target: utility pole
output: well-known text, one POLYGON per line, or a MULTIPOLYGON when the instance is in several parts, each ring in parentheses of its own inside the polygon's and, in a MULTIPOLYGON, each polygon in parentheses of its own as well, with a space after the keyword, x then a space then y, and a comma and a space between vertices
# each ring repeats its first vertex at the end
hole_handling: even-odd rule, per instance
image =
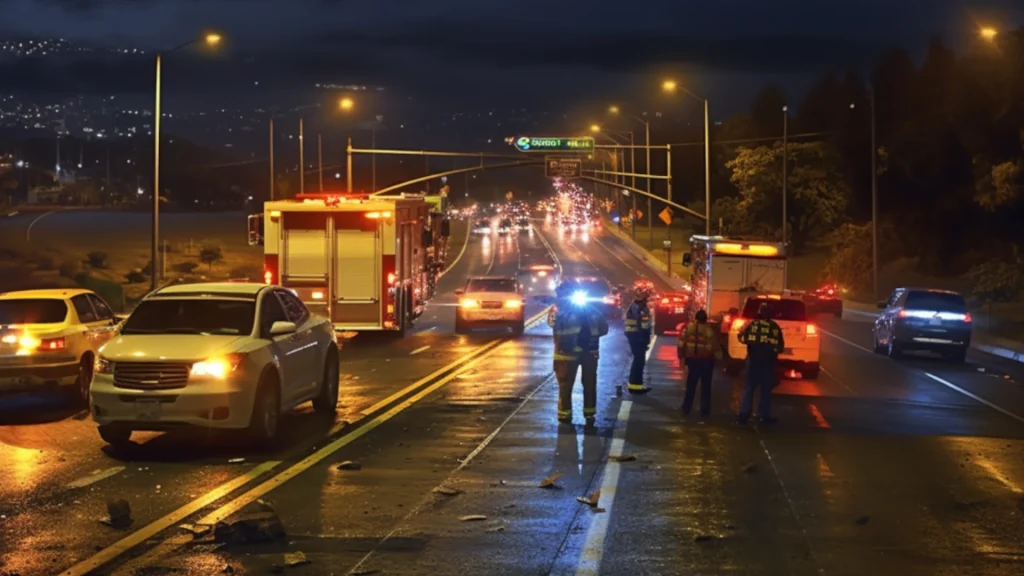
POLYGON ((872 207, 872 278, 873 294, 876 301, 879 297, 878 282, 879 271, 878 248, 878 240, 877 236, 878 226, 877 168, 876 120, 875 111, 875 93, 873 88, 869 93, 870 101, 871 131, 871 185, 872 207))
POLYGON ((275 179, 274 156, 274 120, 271 116, 269 124, 269 200, 273 201, 275 196, 275 179))
POLYGON ((347 143, 346 177, 346 182, 347 192, 351 193, 353 190, 353 184, 352 180, 353 176, 353 153, 352 138, 348 136, 347 143))
POLYGON ((322 150, 322 137, 319 133, 317 137, 318 151, 318 162, 319 184, 319 192, 323 194, 323 173, 322 150))
POLYGON ((782 242, 785 247, 787 240, 788 215, 787 212, 788 187, 788 106, 783 106, 783 139, 782 162, 782 223, 781 232, 782 242))
POLYGON ((710 131, 709 108, 709 101, 704 98, 704 115, 705 137, 705 197, 706 211, 705 215, 706 231, 707 236, 711 236, 711 167, 710 131))
POLYGON ((102 203, 106 204, 110 196, 111 192, 110 160, 110 145, 108 142, 106 149, 106 151, 105 182, 106 180, 104 199, 102 203))
POLYGON ((299 120, 299 162, 300 194, 305 194, 304 183, 304 125, 303 120, 301 117, 299 120))

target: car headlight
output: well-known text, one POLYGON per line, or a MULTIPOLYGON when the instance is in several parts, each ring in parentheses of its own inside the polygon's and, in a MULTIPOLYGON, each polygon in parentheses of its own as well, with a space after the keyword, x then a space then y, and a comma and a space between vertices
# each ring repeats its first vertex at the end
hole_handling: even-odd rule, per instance
POLYGON ((222 357, 217 357, 197 362, 193 364, 190 372, 190 376, 203 377, 210 377, 218 379, 224 379, 237 370, 244 359, 244 355, 240 354, 232 354, 222 357))
POLYGON ((94 362, 94 374, 111 374, 113 371, 113 363, 103 357, 97 356, 94 362))
POLYGON ((588 301, 587 293, 582 291, 578 291, 573 293, 570 299, 571 303, 575 305, 580 306, 585 305, 588 301))

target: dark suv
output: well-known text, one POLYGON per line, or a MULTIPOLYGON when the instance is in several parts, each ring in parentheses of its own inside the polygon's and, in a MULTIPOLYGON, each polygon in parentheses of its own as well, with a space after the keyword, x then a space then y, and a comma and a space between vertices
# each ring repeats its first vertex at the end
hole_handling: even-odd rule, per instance
POLYGON ((965 361, 972 334, 972 319, 963 296, 956 292, 922 288, 897 288, 886 302, 879 303, 880 313, 874 325, 874 345, 876 353, 885 353, 894 358, 906 351, 928 351, 937 352, 947 359, 961 363, 965 361))

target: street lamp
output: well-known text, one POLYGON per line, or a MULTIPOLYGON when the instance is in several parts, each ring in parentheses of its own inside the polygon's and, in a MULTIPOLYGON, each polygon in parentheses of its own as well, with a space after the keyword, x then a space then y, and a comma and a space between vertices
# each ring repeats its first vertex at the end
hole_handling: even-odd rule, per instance
POLYGON ((673 80, 668 79, 662 82, 662 91, 669 94, 673 94, 680 91, 693 98, 703 103, 704 115, 705 165, 705 213, 706 235, 711 236, 711 204, 710 185, 711 181, 710 160, 711 155, 710 148, 710 127, 708 105, 708 99, 700 97, 680 86, 673 80))
POLYGON ((343 111, 351 111, 354 107, 354 102, 350 97, 344 97, 339 99, 338 104, 339 109, 343 111))
POLYGON ((160 146, 161 130, 162 60, 163 54, 169 54, 198 43, 203 43, 210 47, 220 46, 223 38, 220 34, 212 32, 182 43, 162 53, 157 51, 155 58, 155 96, 154 119, 154 158, 152 226, 151 287, 155 291, 159 285, 159 271, 162 269, 159 264, 161 254, 159 248, 160 239, 159 235, 160 169, 160 146))
POLYGON ((987 41, 993 41, 998 35, 998 30, 993 27, 983 27, 978 31, 981 38, 987 41))
MULTIPOLYGON (((648 119, 629 114, 625 114, 625 116, 643 124, 645 128, 645 143, 646 159, 645 168, 647 177, 646 180, 646 192, 651 195, 652 189, 650 176, 651 174, 651 159, 650 126, 648 119)), ((649 238, 653 239, 653 229, 651 226, 653 222, 651 213, 652 209, 652 204, 651 197, 648 195, 648 225, 651 229, 649 232, 649 238)), ((613 115, 620 115, 622 110, 617 106, 613 105, 609 107, 608 112, 613 115)), ((634 174, 636 173, 635 166, 635 148, 631 148, 631 160, 634 174)), ((631 236, 635 241, 635 218, 634 219, 631 231, 631 236)), ((635 216, 636 212, 636 198, 633 194, 633 212, 635 216)), ((632 180, 632 187, 636 189, 635 175, 632 180)))
POLYGON ((589 127, 591 132, 596 134, 601 132, 601 128, 598 124, 593 124, 589 127))

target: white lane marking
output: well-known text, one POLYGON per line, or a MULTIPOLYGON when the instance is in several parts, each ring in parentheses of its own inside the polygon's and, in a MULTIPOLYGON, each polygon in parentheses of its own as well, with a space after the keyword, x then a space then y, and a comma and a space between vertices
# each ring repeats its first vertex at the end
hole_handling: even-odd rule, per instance
POLYGON ((653 351, 658 337, 656 335, 651 338, 650 344, 645 354, 645 361, 649 360, 650 357, 653 351))
POLYGON ((64 488, 71 489, 75 489, 85 487, 115 475, 125 470, 125 466, 118 466, 103 470, 96 470, 91 474, 68 483, 64 488))
POLYGON ((558 269, 558 274, 560 278, 563 272, 563 268, 560 260, 558 256, 545 236, 540 229, 537 229, 537 235, 546 248, 549 253, 552 257, 558 269))
POLYGON ((622 424, 614 430, 600 489, 600 504, 605 512, 593 514, 577 567, 576 576, 597 576, 600 572, 606 538, 622 464, 614 460, 623 455, 625 438, 632 402, 627 400, 622 402, 616 421, 622 424))
POLYGON ((1024 417, 1009 411, 987 400, 964 389, 940 377, 925 371, 924 375, 937 382, 947 387, 979 402, 1017 421, 1024 424, 1024 417))
POLYGON ((630 269, 637 273, 638 275, 643 276, 643 272, 627 262, 621 257, 605 245, 601 241, 596 238, 592 238, 595 242, 603 248, 610 254, 630 269))
MULTIPOLYGON (((766 445, 763 438, 758 440, 768 460, 779 485, 790 509, 791 514, 803 537, 808 554, 813 558, 815 554, 808 534, 798 515, 795 504, 779 472, 775 462, 766 445)), ((757 433, 761 434, 759 428, 757 433)))
POLYGON ((827 375, 837 382, 851 393, 855 393, 846 383, 841 380, 836 376, 827 370, 822 366, 820 366, 820 370, 827 375))
POLYGON ((19 214, 19 211, 15 211, 8 213, 7 216, 10 217, 17 216, 15 215, 19 214))
POLYGON ((466 237, 463 246, 456 258, 448 267, 441 272, 439 278, 444 276, 446 274, 460 261, 468 246, 470 237, 472 234, 471 228, 467 222, 467 226, 466 237))
MULTIPOLYGON (((943 385, 952 390, 968 397, 1001 413, 1019 422, 1024 423, 1024 417, 1009 411, 945 379, 926 371, 920 370, 924 375, 936 382, 943 385)), ((834 338, 849 345, 869 353, 874 353, 873 351, 861 345, 836 335, 828 331, 819 329, 822 333, 834 338)))
POLYGON ((42 214, 31 221, 26 230, 25 239, 26 237, 26 243, 30 243, 30 235, 31 231, 35 224, 44 218, 56 212, 54 211, 50 211, 42 214))
POLYGON ((425 351, 431 348, 430 344, 416 349, 411 352, 410 351, 410 355, 415 355, 425 351))
POLYGON ((499 250, 492 246, 490 250, 491 254, 491 257, 489 265, 484 275, 489 275, 495 263, 496 259, 496 254, 499 250))

